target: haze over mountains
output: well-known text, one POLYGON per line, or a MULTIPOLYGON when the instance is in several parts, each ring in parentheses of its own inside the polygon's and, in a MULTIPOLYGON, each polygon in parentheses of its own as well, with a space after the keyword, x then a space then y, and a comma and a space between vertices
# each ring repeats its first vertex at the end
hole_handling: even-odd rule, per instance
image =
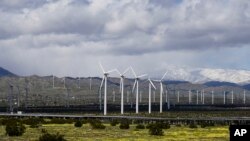
MULTIPOLYGON (((212 81, 219 82, 226 82, 240 84, 249 84, 250 82, 250 71, 244 70, 221 69, 199 68, 195 68, 195 69, 183 67, 169 66, 166 71, 167 71, 167 73, 165 77, 166 80, 183 81, 186 81, 194 83, 199 83, 214 82, 212 81)), ((15 74, 1 67, 0 68, 0 77, 3 76, 16 76, 15 74)), ((155 76, 158 78, 162 77, 159 75, 160 76, 155 76)), ((232 85, 234 84, 230 84, 228 85, 232 85)))
POLYGON ((169 66, 167 69, 167 73, 168 72, 165 78, 169 80, 176 80, 187 81, 195 83, 202 83, 210 81, 214 81, 227 82, 241 84, 245 84, 250 82, 250 71, 245 70, 241 70, 223 69, 219 69, 201 68, 195 69, 180 67, 173 66, 169 66))

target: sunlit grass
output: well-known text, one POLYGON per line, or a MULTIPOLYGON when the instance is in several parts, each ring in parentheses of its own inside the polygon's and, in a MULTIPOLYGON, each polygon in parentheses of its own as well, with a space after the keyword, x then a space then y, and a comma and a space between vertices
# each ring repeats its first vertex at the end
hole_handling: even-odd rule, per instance
POLYGON ((41 134, 41 129, 46 129, 50 133, 55 133, 59 132, 61 134, 65 135, 65 138, 70 141, 107 141, 139 141, 166 140, 179 141, 184 140, 182 141, 190 140, 194 141, 198 140, 207 141, 216 140, 221 141, 225 141, 229 140, 229 133, 228 126, 220 126, 201 128, 192 129, 187 126, 177 127, 172 125, 170 129, 164 130, 164 136, 152 136, 148 134, 148 129, 135 129, 135 125, 131 125, 129 130, 125 130, 119 129, 119 126, 110 126, 110 124, 105 124, 106 128, 102 130, 92 129, 89 124, 84 124, 81 128, 77 128, 72 124, 46 124, 41 127, 37 128, 29 128, 27 125, 26 132, 23 136, 19 137, 9 137, 5 135, 5 126, 0 126, 0 141, 33 141, 38 139, 41 134))

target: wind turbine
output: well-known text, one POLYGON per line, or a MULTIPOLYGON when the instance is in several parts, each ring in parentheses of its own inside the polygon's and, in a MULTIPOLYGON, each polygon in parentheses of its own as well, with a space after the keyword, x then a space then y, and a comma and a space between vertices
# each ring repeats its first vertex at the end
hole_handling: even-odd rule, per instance
POLYGON ((125 113, 124 112, 124 81, 125 77, 124 74, 127 73, 130 68, 128 68, 122 73, 118 70, 116 69, 117 72, 120 76, 120 85, 121 99, 121 114, 125 113))
POLYGON ((134 91, 134 90, 136 86, 136 114, 140 113, 139 112, 139 79, 147 75, 148 74, 144 74, 137 76, 132 67, 130 67, 135 78, 135 80, 132 91, 134 91))
MULTIPOLYGON (((165 74, 163 76, 160 80, 155 80, 159 82, 160 82, 160 113, 162 113, 162 108, 163 94, 163 80, 167 73, 166 71, 165 74)), ((166 93, 167 95, 167 92, 166 93)))
MULTIPOLYGON (((101 89, 104 81, 104 115, 108 114, 107 113, 107 81, 109 73, 116 71, 117 71, 117 69, 113 69, 108 71, 105 71, 101 63, 99 63, 101 69, 103 73, 103 77, 101 83, 99 91, 100 93, 100 98, 101 96, 101 89)), ((101 103, 101 100, 100 101, 101 103)))
POLYGON ((148 107, 149 105, 148 110, 150 111, 148 111, 150 115, 151 111, 151 87, 152 85, 154 89, 156 89, 155 85, 153 83, 150 78, 148 79, 149 83, 149 98, 148 96, 149 100, 149 102, 148 100, 149 104, 148 107))
POLYGON ((9 110, 12 114, 13 112, 13 89, 14 85, 9 81, 8 80, 9 89, 8 98, 9 106, 9 110))

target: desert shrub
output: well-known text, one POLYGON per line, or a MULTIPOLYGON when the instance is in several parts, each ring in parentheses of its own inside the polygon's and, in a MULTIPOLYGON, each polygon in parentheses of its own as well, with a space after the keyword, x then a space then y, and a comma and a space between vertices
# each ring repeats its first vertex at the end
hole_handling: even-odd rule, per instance
POLYGON ((66 139, 64 139, 64 135, 60 135, 59 133, 54 134, 46 133, 48 132, 44 133, 43 132, 42 136, 39 137, 39 141, 66 141, 66 139))
POLYGON ((112 120, 110 123, 111 126, 115 126, 119 123, 118 120, 112 120))
POLYGON ((163 131, 160 124, 158 123, 153 123, 155 124, 151 124, 148 126, 149 130, 149 134, 152 135, 162 136, 164 132, 163 131))
POLYGON ((196 124, 193 122, 189 124, 189 128, 197 128, 197 124, 196 124))
POLYGON ((201 128, 209 127, 210 126, 214 126, 214 123, 212 122, 203 122, 200 124, 201 128))
POLYGON ((82 121, 81 119, 82 124, 87 124, 88 122, 88 120, 87 119, 83 119, 82 121))
POLYGON ((92 128, 95 129, 105 129, 106 128, 102 123, 101 121, 96 119, 91 119, 93 120, 89 120, 89 122, 92 128))
POLYGON ((136 124, 142 124, 143 122, 143 120, 141 120, 137 119, 136 121, 135 119, 133 123, 136 124))
POLYGON ((181 127, 183 125, 179 124, 176 124, 176 127, 181 127))
POLYGON ((70 124, 74 123, 74 120, 70 119, 56 118, 52 118, 54 119, 50 119, 52 120, 48 123, 53 124, 70 124))
POLYGON ((169 129, 170 128, 170 124, 167 122, 160 122, 156 124, 160 124, 158 125, 163 129, 169 129))
POLYGON ((136 127, 136 129, 145 129, 145 126, 142 124, 138 124, 136 127))
POLYGON ((6 134, 10 136, 21 136, 24 132, 25 134, 25 129, 26 129, 24 125, 20 122, 15 121, 11 121, 7 123, 6 126, 5 131, 6 129, 6 134))
POLYGON ((44 120, 40 118, 26 118, 28 119, 24 119, 21 121, 23 124, 30 125, 30 128, 38 128, 38 127, 42 125, 40 124, 44 122, 44 120))
POLYGON ((83 124, 82 123, 80 120, 77 120, 74 125, 76 127, 82 127, 83 124))
POLYGON ((121 119, 120 127, 119 125, 120 129, 129 129, 130 125, 129 127, 130 121, 126 119, 122 120, 121 119))

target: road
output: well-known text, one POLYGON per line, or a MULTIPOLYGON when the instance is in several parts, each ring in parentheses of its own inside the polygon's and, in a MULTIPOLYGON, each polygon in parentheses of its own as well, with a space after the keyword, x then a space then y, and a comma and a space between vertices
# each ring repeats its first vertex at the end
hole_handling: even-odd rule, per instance
POLYGON ((168 121, 172 122, 185 121, 185 122, 192 121, 230 121, 246 122, 250 122, 250 117, 220 117, 202 118, 172 118, 156 117, 152 117, 134 116, 107 116, 89 115, 78 115, 60 114, 49 114, 31 113, 26 113, 20 114, 12 113, 14 114, 6 113, 0 113, 0 117, 34 117, 53 118, 71 118, 76 119, 89 118, 108 119, 134 119, 150 121, 168 121))

